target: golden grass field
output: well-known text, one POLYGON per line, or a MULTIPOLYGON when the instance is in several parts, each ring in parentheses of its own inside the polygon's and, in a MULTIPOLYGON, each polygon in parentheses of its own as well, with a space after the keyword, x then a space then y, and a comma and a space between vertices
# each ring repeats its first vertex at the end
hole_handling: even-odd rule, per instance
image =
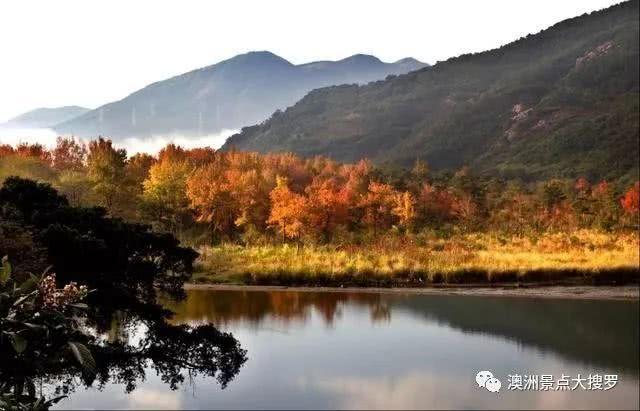
POLYGON ((201 248, 194 281, 204 283, 231 283, 275 285, 363 286, 416 286, 433 283, 467 283, 531 281, 560 282, 571 279, 589 283, 604 281, 611 283, 637 282, 639 277, 639 237, 637 232, 619 233, 607 233, 590 230, 583 230, 570 233, 546 234, 538 238, 516 237, 505 237, 498 234, 468 234, 446 239, 430 239, 420 246, 414 242, 394 239, 369 246, 305 246, 300 248, 288 244, 246 247, 235 245, 201 248))

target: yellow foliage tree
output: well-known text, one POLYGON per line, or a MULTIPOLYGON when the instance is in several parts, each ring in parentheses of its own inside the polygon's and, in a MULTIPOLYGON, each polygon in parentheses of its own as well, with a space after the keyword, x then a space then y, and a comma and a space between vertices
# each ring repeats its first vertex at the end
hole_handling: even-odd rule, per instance
POLYGON ((150 166, 148 178, 143 182, 143 205, 146 213, 165 228, 175 233, 180 229, 188 211, 189 203, 186 192, 187 179, 193 171, 193 167, 188 161, 179 159, 166 158, 150 166))
POLYGON ((393 214, 398 217, 400 226, 401 226, 406 230, 410 230, 416 218, 415 201, 413 197, 410 192, 406 191, 405 192, 396 194, 394 197, 395 206, 392 210, 393 214))

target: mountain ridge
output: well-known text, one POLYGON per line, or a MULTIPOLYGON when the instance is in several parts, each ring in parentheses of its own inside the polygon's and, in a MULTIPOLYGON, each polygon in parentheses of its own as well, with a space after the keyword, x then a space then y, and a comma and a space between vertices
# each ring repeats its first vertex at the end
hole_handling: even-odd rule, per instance
POLYGON ((56 125, 53 129, 62 134, 72 134, 83 137, 108 136, 114 139, 158 135, 198 136, 218 132, 227 129, 235 129, 264 120, 275 110, 286 108, 314 88, 335 84, 350 83, 363 83, 428 66, 416 60, 403 59, 403 64, 385 63, 373 56, 355 55, 336 61, 313 62, 296 65, 273 53, 266 51, 254 51, 235 56, 229 59, 152 83, 117 101, 108 103, 77 118, 56 125))

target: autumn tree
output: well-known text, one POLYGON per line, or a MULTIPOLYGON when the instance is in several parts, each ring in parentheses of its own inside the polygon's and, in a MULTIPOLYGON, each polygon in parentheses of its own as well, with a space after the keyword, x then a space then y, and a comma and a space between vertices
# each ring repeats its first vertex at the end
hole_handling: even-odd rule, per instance
POLYGON ((455 197, 453 202, 451 204, 451 209, 452 213, 458 220, 465 229, 471 229, 476 221, 478 213, 478 207, 471 195, 463 194, 455 197))
POLYGON ((196 166, 204 165, 214 160, 216 155, 216 151, 212 148, 208 147, 201 147, 197 148, 193 148, 189 150, 185 151, 184 155, 196 166))
POLYGON ((640 180, 633 185, 633 186, 628 189, 624 195, 621 200, 621 205, 623 209, 626 214, 637 215, 640 211, 640 180))
POLYGON ((144 153, 138 153, 128 159, 125 170, 128 182, 132 186, 135 193, 137 196, 143 192, 143 186, 144 180, 146 180, 149 174, 151 167, 156 163, 156 159, 151 155, 144 153))
POLYGON ((266 227, 270 209, 270 199, 269 194, 275 185, 264 175, 260 169, 251 169, 249 170, 230 170, 227 178, 234 183, 232 185, 232 194, 236 202, 237 210, 237 217, 234 224, 246 232, 257 230, 262 232, 266 227))
POLYGON ((50 152, 42 145, 38 143, 33 144, 27 143, 21 143, 16 146, 15 150, 15 154, 22 157, 26 157, 35 158, 40 160, 47 165, 51 165, 52 157, 50 152))
POLYGON ((159 151, 157 156, 158 162, 171 161, 178 161, 185 160, 187 156, 186 151, 180 146, 173 143, 168 144, 159 151))
POLYGON ((111 141, 100 138, 90 142, 88 146, 87 163, 87 170, 88 176, 93 183, 93 191, 98 204, 105 207, 113 214, 118 215, 126 198, 126 190, 123 184, 125 177, 126 151, 123 149, 118 149, 114 148, 111 141))
POLYGON ((398 194, 391 185, 377 182, 371 182, 367 192, 360 201, 360 205, 364 210, 364 222, 372 229, 375 237, 381 229, 389 228, 392 224, 394 215, 393 210, 395 206, 395 199, 398 194))
POLYGON ((611 229, 619 221, 620 213, 620 207, 614 189, 608 181, 605 180, 598 183, 592 190, 592 194, 595 220, 594 223, 601 228, 606 229, 611 229))
POLYGON ((348 201, 347 192, 339 183, 335 177, 331 178, 326 178, 316 177, 309 186, 305 189, 308 199, 308 213, 310 225, 316 231, 323 237, 325 241, 330 241, 333 234, 338 226, 346 224, 348 219, 348 201))
POLYGON ((224 236, 231 236, 237 216, 237 209, 235 200, 232 194, 232 183, 226 179, 226 163, 223 156, 216 156, 215 160, 202 167, 198 168, 187 180, 186 192, 190 205, 196 212, 198 221, 205 222, 210 225, 212 233, 212 239, 215 239, 216 234, 224 236))
POLYGON ((456 197, 447 191, 425 182, 418 196, 416 203, 417 219, 423 224, 436 226, 441 224, 454 218, 453 205, 456 197))
POLYGON ((53 168, 59 171, 66 170, 80 171, 84 168, 87 155, 87 150, 85 146, 82 142, 78 141, 71 137, 67 138, 62 137, 58 137, 56 141, 56 145, 51 154, 53 168))
POLYGON ((620 204, 623 211, 621 218, 621 223, 624 225, 635 226, 636 230, 640 225, 640 180, 627 190, 620 200, 620 204))
POLYGON ((348 211, 348 222, 350 227, 354 229, 358 226, 364 218, 364 210, 360 205, 361 198, 365 195, 368 190, 373 166, 369 160, 361 160, 357 163, 352 165, 343 165, 338 171, 341 180, 344 181, 342 190, 343 190, 348 211))
POLYGON ((142 204, 144 216, 159 225, 161 229, 169 231, 178 235, 189 215, 189 203, 186 192, 187 179, 193 171, 193 167, 184 157, 172 156, 162 156, 160 160, 150 167, 147 179, 143 183, 142 204))
POLYGON ((307 208, 307 199, 303 195, 293 192, 289 187, 286 178, 278 177, 276 187, 270 192, 271 206, 271 212, 268 221, 269 225, 276 228, 278 232, 282 235, 283 239, 287 238, 299 241, 303 234, 308 220, 307 216, 305 212, 307 208))
POLYGON ((416 217, 416 206, 415 201, 411 193, 407 191, 394 195, 394 207, 391 212, 398 218, 400 226, 407 232, 411 230, 414 224, 416 217))
POLYGON ((0 144, 0 158, 9 156, 15 154, 15 150, 14 150, 13 146, 6 144, 0 144))

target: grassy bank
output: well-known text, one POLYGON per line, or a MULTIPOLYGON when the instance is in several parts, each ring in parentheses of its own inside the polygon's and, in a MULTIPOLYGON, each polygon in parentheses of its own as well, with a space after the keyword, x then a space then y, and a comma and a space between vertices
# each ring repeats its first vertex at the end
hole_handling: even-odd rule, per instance
POLYGON ((257 285, 411 287, 434 284, 537 282, 596 284, 612 284, 637 283, 640 278, 639 257, 639 239, 637 233, 613 234, 586 230, 567 234, 549 234, 539 237, 506 237, 496 234, 472 234, 446 239, 433 238, 420 243, 393 238, 377 244, 364 246, 306 246, 299 249, 291 244, 248 247, 233 245, 201 248, 194 283, 228 283, 257 285))

